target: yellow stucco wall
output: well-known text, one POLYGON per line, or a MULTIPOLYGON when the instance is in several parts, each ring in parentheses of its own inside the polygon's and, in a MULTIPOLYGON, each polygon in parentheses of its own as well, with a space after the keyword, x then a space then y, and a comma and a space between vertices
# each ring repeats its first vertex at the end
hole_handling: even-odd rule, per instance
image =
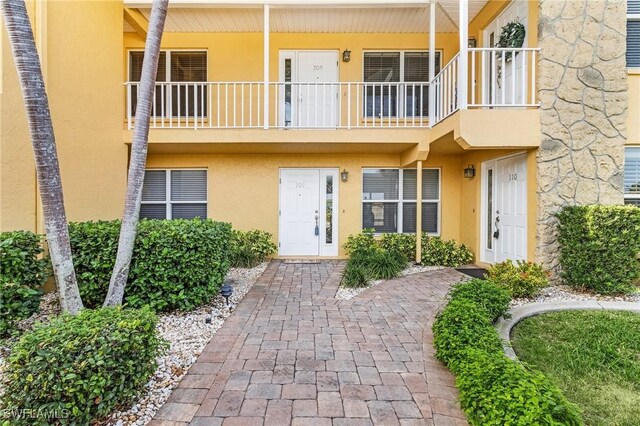
MULTIPOLYGON (((42 60, 60 164, 68 220, 112 219, 120 216, 123 208, 128 150, 122 139, 122 119, 124 112, 121 70, 122 66, 122 4, 118 2, 93 0, 74 2, 30 2, 29 14, 32 18, 35 37, 42 60)), ((2 82, 0 130, 1 169, 0 178, 0 230, 25 229, 42 232, 42 216, 38 214, 36 182, 32 151, 14 63, 4 27, 2 29, 2 82)))
MULTIPOLYGON (((36 177, 32 151, 28 136, 28 130, 17 75, 7 34, 3 23, 0 21, 1 59, 0 70, 1 74, 0 103, 0 230, 19 229, 36 230, 36 177)), ((38 28, 33 19, 35 12, 35 3, 29 1, 27 4, 36 36, 38 28)))
MULTIPOLYGON (((298 155, 280 154, 244 155, 240 154, 200 155, 150 155, 147 165, 151 168, 198 167, 207 169, 209 190, 208 214, 212 219, 230 222, 239 229, 260 228, 268 231, 278 238, 279 168, 304 168, 308 167, 345 169, 349 171, 349 182, 340 182, 339 193, 339 242, 341 246, 350 234, 357 233, 361 231, 362 168, 399 167, 399 156, 379 154, 330 154, 322 155, 314 154, 298 155)), ((432 156, 424 163, 423 167, 437 167, 441 169, 442 188, 441 219, 441 235, 445 238, 458 239, 460 234, 460 212, 459 205, 462 170, 459 156, 432 156)), ((342 247, 339 255, 345 255, 342 247)))
MULTIPOLYGON (((270 81, 279 81, 279 50, 313 49, 318 50, 351 50, 351 61, 347 63, 339 61, 340 81, 362 81, 362 62, 364 50, 395 50, 428 49, 428 34, 339 34, 272 33, 270 37, 270 81)), ((208 81, 263 81, 263 33, 164 33, 162 41, 162 49, 206 49, 208 53, 208 81)), ((443 51, 443 66, 458 52, 458 38, 457 34, 436 34, 436 48, 443 51)), ((144 40, 136 33, 124 33, 123 47, 123 79, 128 78, 127 57, 129 49, 140 49, 144 47, 144 40)))

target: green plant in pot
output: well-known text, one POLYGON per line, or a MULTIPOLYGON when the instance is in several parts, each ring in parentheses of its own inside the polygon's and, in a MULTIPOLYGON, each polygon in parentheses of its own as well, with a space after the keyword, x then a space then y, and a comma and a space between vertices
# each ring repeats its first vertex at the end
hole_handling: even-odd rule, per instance
MULTIPOLYGON (((526 34, 526 30, 524 25, 516 20, 508 23, 502 27, 496 47, 500 48, 509 49, 509 48, 518 49, 524 45, 524 41, 526 34)), ((501 84, 502 69, 501 58, 501 54, 496 60, 498 61, 497 72, 497 82, 500 87, 501 84)), ((512 52, 505 52, 505 61, 511 61, 512 57, 512 52)))

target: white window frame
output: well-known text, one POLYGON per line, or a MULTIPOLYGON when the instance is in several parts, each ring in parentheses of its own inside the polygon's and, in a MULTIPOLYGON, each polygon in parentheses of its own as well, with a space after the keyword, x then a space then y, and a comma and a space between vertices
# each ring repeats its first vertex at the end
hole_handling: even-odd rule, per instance
MULTIPOLYGON (((365 203, 384 203, 391 204, 395 203, 397 206, 397 225, 395 233, 414 234, 413 232, 400 232, 403 228, 403 209, 404 203, 417 203, 417 199, 403 199, 403 188, 404 170, 418 170, 414 168, 376 167, 363 167, 361 175, 361 209, 360 213, 361 229, 364 230, 364 224, 362 219, 364 210, 363 208, 365 203), (365 200, 362 196, 364 192, 364 179, 366 170, 399 170, 398 181, 398 199, 370 200, 365 200)), ((423 171, 428 170, 438 170, 438 199, 422 199, 422 203, 437 203, 437 228, 435 233, 427 232, 429 236, 440 236, 441 232, 442 188, 442 171, 441 167, 423 167, 423 171)), ((380 235, 385 232, 376 232, 375 235, 380 235)), ((416 191, 422 191, 422 188, 416 188, 416 191)), ((416 229, 416 233, 422 231, 416 229)), ((416 204, 416 209, 419 207, 416 204)))
MULTIPOLYGON (((417 82, 407 82, 405 79, 405 53, 429 53, 429 50, 421 49, 411 49, 399 50, 395 49, 383 50, 377 49, 379 50, 362 50, 362 60, 361 81, 365 84, 381 84, 381 82, 365 82, 365 56, 369 53, 400 53, 399 76, 399 82, 388 82, 398 84, 398 110, 393 118, 407 119, 413 116, 406 116, 406 108, 404 95, 404 91, 399 90, 400 85, 403 83, 419 83, 417 82)), ((443 54, 443 49, 435 49, 434 53, 439 53, 436 57, 436 69, 442 70, 443 54)), ((363 107, 363 118, 373 118, 365 115, 365 110, 363 107)), ((429 97, 429 91, 427 90, 424 96, 429 97)), ((428 114, 421 116, 424 117, 428 117, 428 114)), ((427 81, 420 83, 429 83, 427 81)), ((364 106, 366 109, 366 104, 364 106)))
MULTIPOLYGON (((625 203, 626 205, 626 200, 639 200, 640 202, 640 194, 627 194, 624 187, 624 183, 623 186, 623 194, 625 203)), ((625 146, 625 161, 626 159, 626 151, 629 150, 636 150, 640 151, 640 145, 628 145, 630 146, 625 146)), ((624 180, 624 175, 623 177, 623 182, 624 180)), ((624 173, 624 168, 623 171, 624 173)))
POLYGON ((141 201, 142 205, 148 204, 149 205, 165 205, 165 220, 172 220, 172 208, 173 204, 204 204, 207 211, 207 218, 208 216, 209 173, 207 168, 146 168, 145 171, 164 171, 166 178, 165 183, 166 187, 165 194, 165 198, 164 202, 160 201, 141 201), (197 201, 171 201, 171 173, 174 171, 205 171, 206 175, 205 186, 205 199, 197 201))

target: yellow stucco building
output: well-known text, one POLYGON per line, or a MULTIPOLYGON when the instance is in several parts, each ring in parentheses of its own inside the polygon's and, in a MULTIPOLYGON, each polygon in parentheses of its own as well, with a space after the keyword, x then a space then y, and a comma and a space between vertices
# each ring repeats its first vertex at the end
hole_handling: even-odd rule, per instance
MULTIPOLYGON (((152 118, 142 211, 143 217, 168 218, 203 216, 231 223, 238 229, 261 228, 274 234, 281 256, 343 257, 346 237, 368 227, 380 232, 414 232, 418 229, 469 245, 479 261, 489 263, 509 258, 538 260, 554 266, 553 212, 565 204, 636 202, 633 183, 640 180, 640 4, 636 1, 569 1, 365 0, 265 1, 243 0, 173 0, 167 17, 152 118), (501 48, 499 42, 506 25, 525 29, 521 48, 501 48)), ((28 3, 46 82, 56 135, 68 218, 73 221, 119 218, 122 213, 137 88, 150 9, 149 0, 35 0, 28 3)), ((0 72, 0 230, 26 229, 43 232, 32 154, 13 58, 3 29, 0 72)))

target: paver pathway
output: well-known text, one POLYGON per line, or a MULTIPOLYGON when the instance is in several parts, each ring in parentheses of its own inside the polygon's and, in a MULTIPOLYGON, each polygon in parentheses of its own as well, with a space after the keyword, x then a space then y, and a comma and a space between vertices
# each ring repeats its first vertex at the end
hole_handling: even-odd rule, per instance
POLYGON ((334 299, 344 263, 336 261, 301 264, 273 261, 213 338, 150 425, 306 425, 467 425, 459 408, 453 375, 433 357, 431 323, 451 286, 462 279, 463 275, 449 268, 395 279, 372 288, 348 301, 334 299))

